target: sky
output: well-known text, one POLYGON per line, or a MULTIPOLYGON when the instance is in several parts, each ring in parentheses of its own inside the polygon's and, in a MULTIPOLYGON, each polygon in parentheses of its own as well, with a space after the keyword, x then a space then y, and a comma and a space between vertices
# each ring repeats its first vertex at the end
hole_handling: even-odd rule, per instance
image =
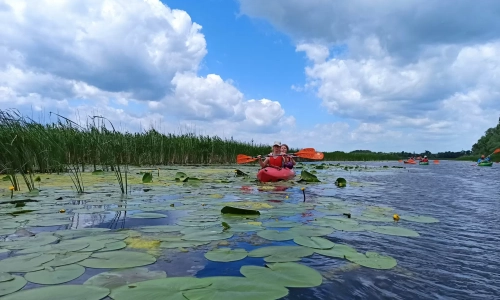
POLYGON ((390 152, 456 151, 469 150, 488 128, 497 125, 500 115, 500 6, 500 1, 366 0, 335 1, 331 0, 63 0, 0 0, 0 109, 12 108, 43 122, 55 121, 54 112, 83 123, 88 116, 103 115, 123 131, 141 131, 153 127, 162 132, 180 133, 189 132, 268 144, 278 140, 294 148, 313 147, 320 151, 341 151, 366 150, 390 152))

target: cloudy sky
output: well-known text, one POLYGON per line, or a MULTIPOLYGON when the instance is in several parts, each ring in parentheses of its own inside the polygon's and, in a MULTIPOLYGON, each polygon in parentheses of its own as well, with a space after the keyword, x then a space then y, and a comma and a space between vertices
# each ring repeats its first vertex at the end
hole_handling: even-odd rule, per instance
POLYGON ((265 143, 280 140, 296 147, 314 147, 323 151, 367 149, 378 151, 467 151, 488 128, 497 125, 500 108, 500 1, 364 0, 335 1, 330 0, 104 0, 0 0, 0 109, 15 108, 39 120, 48 121, 48 112, 53 111, 74 119, 99 114, 107 117, 123 130, 136 131, 153 126, 164 132, 194 132, 265 143))

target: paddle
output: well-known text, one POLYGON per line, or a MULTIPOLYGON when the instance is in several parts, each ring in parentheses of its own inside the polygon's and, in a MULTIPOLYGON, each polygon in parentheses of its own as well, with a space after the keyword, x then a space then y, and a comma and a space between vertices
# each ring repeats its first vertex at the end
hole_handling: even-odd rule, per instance
MULTIPOLYGON (((317 160, 321 160, 324 158, 324 154, 321 152, 316 152, 314 148, 306 148, 292 154, 292 157, 297 157, 306 159, 317 160)), ((238 154, 237 157, 237 164, 243 164, 250 163, 255 161, 259 158, 258 157, 254 157, 242 154, 238 154)), ((274 156, 278 156, 280 155, 276 155, 274 156)))
MULTIPOLYGON (((495 149, 492 153, 485 157, 488 157, 494 154, 500 153, 500 148, 496 148, 498 149, 495 149)), ((473 166, 477 166, 479 164, 477 163, 475 164, 471 165, 473 166)))

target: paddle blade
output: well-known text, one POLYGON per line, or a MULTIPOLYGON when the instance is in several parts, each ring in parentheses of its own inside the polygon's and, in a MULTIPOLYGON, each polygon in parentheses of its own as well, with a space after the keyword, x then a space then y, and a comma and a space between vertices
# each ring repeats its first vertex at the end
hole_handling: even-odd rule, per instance
POLYGON ((317 151, 313 148, 305 148, 300 150, 296 153, 304 153, 306 152, 310 153, 314 153, 317 151))
POLYGON ((400 163, 404 161, 402 160, 398 160, 399 163, 400 161, 400 163))
POLYGON ((237 164, 243 164, 253 162, 257 160, 259 158, 255 158, 247 155, 239 154, 237 156, 237 164))
POLYGON ((320 152, 316 152, 312 153, 304 152, 303 153, 299 152, 295 155, 301 158, 315 160, 322 160, 324 157, 324 153, 320 152))
POLYGON ((493 153, 494 154, 500 153, 500 148, 496 149, 493 153))

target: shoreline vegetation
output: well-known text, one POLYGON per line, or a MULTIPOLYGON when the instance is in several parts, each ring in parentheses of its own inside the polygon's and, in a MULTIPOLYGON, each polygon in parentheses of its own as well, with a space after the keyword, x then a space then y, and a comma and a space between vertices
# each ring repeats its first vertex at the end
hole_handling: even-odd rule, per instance
MULTIPOLYGON (((16 110, 0 110, 0 174, 9 175, 13 185, 17 191, 18 183, 17 174, 22 177, 30 190, 35 189, 35 180, 31 174, 38 173, 52 173, 69 172, 77 186, 81 176, 81 172, 102 170, 115 172, 118 181, 126 184, 126 172, 122 170, 132 166, 203 165, 235 164, 237 154, 244 154, 254 156, 268 154, 271 146, 238 141, 231 139, 198 135, 193 133, 163 134, 152 128, 139 133, 133 133, 116 131, 112 123, 103 116, 89 116, 84 127, 63 116, 53 113, 57 120, 56 122, 43 124, 23 115, 16 110)), ((341 151, 331 152, 324 152, 324 161, 398 161, 418 154, 405 152, 393 153, 372 152, 367 150, 357 150, 347 153, 341 151)), ((427 151, 424 154, 431 159, 447 159, 474 160, 478 157, 469 156, 471 151, 449 152, 433 154, 427 151)), ((290 149, 290 154, 300 149, 290 149)), ((121 190, 126 192, 126 185, 121 190)))

